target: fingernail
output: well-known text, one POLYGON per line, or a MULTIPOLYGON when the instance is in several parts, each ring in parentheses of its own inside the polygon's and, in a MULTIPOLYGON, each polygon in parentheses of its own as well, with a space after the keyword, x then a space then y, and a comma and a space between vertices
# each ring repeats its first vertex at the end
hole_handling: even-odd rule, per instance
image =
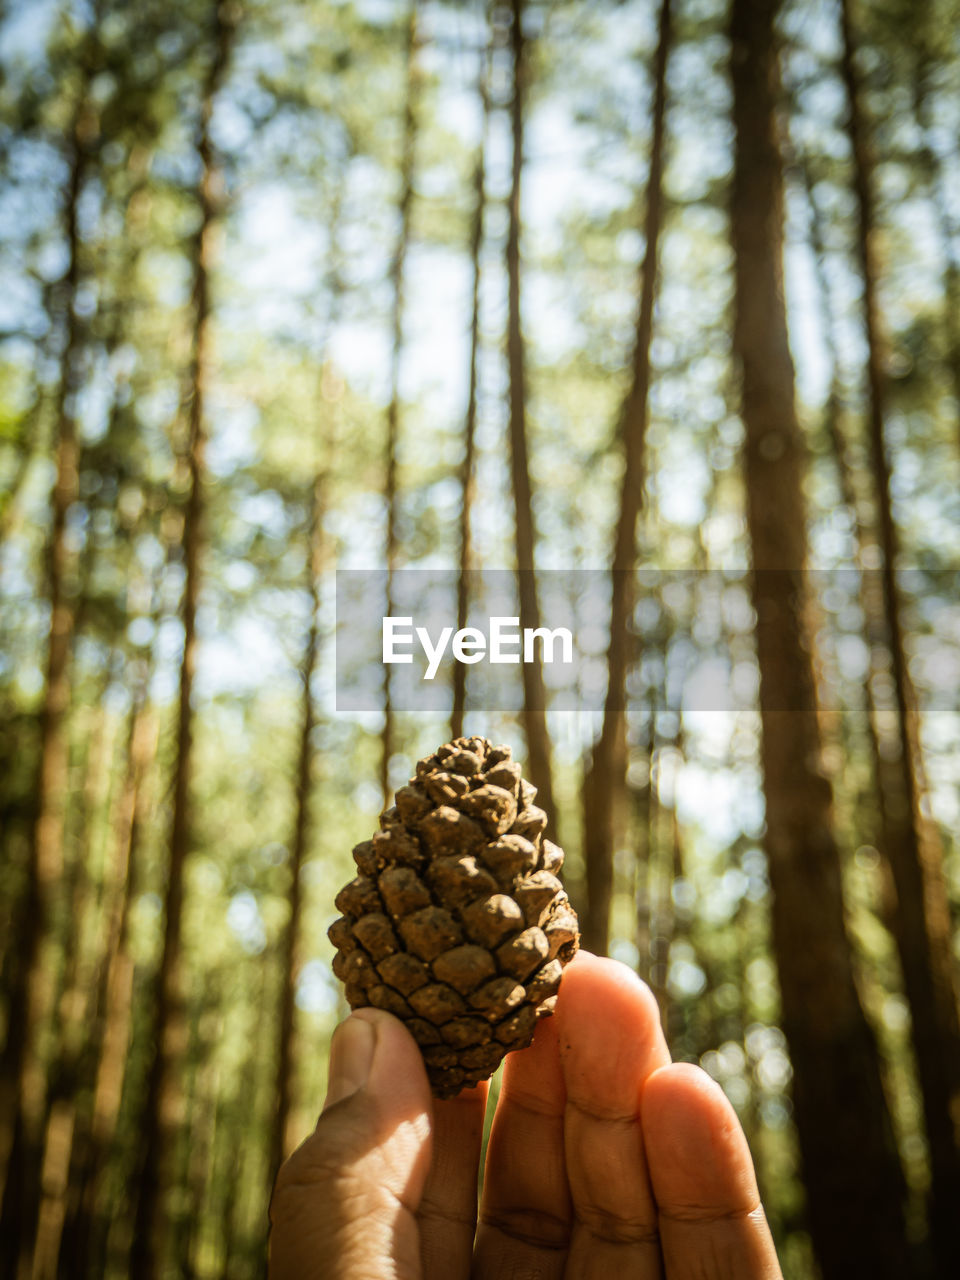
POLYGON ((327 1094, 323 1106, 323 1111, 355 1093, 366 1084, 371 1068, 376 1040, 376 1030, 366 1019, 352 1016, 337 1027, 332 1038, 329 1061, 327 1094))

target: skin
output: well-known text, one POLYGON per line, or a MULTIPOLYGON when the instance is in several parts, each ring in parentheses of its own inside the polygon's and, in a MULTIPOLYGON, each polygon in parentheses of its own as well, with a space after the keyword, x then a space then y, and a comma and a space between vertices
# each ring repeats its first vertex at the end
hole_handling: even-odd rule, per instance
POLYGON ((468 1090, 449 1102, 432 1099, 418 1048, 400 1021, 376 1009, 357 1010, 333 1033, 328 1094, 316 1129, 280 1168, 271 1206, 270 1280, 612 1280, 783 1280, 758 1194, 750 1153, 735 1113, 716 1082, 694 1065, 671 1063, 653 994, 626 965, 581 952, 565 971, 555 1017, 543 1020, 529 1049, 508 1055, 487 1151, 483 1197, 478 1211, 476 1188, 487 1087, 468 1090))

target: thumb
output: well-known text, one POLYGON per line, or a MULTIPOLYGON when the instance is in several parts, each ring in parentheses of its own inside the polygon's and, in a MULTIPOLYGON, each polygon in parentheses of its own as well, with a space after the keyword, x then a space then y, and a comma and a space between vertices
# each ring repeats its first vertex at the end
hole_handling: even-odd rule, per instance
POLYGON ((279 1170, 271 1203, 270 1280, 378 1280, 386 1276, 414 1280, 420 1276, 419 1244, 415 1216, 431 1160, 432 1100, 422 1059, 415 1041, 399 1020, 384 1011, 367 1008, 356 1011, 336 1029, 331 1043, 328 1094, 316 1129, 279 1170))

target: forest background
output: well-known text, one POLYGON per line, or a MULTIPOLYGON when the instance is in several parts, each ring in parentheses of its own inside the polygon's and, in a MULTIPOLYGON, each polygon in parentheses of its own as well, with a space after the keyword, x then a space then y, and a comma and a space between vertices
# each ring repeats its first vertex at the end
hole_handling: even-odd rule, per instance
MULTIPOLYGON (((635 967, 657 993, 674 1057, 700 1062, 721 1084, 743 1120, 787 1279, 960 1275, 960 1040, 956 984, 960 801, 960 518, 960 13, 955 0, 545 0, 493 5, 446 0, 7 0, 0 9, 0 862, 0 1274, 12 1276, 262 1276, 270 1185, 280 1158, 310 1130, 324 1090, 326 1043, 344 1007, 326 934, 351 853, 420 756, 462 729, 515 743, 568 852, 566 881, 590 946, 635 967), (537 619, 537 570, 590 569, 607 590, 589 636, 605 710, 553 711, 538 667, 523 668, 514 710, 486 705, 457 677, 441 715, 385 705, 368 715, 336 711, 334 568, 448 569, 468 587, 473 569, 517 570, 520 614, 537 619), (683 673, 706 669, 731 698, 720 710, 697 702, 683 673)), ((451 618, 466 618, 466 591, 452 591, 451 618)))

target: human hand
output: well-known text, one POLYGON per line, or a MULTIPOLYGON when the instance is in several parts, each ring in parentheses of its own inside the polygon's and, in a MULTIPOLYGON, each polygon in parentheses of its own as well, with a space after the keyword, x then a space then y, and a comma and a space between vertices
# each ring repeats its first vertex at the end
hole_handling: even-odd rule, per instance
POLYGON ((432 1099, 418 1048, 400 1021, 374 1008, 356 1011, 335 1032, 331 1049, 329 1091, 316 1130, 282 1166, 272 1198, 270 1280, 519 1280, 588 1280, 617 1274, 651 1280, 782 1280, 758 1193, 750 1154, 737 1118, 719 1086, 695 1065, 671 1064, 653 995, 627 966, 580 951, 565 971, 555 1016, 539 1023, 533 1045, 508 1057, 487 1151, 482 1201, 477 1225, 477 1185, 486 1085, 445 1102, 432 1099))

